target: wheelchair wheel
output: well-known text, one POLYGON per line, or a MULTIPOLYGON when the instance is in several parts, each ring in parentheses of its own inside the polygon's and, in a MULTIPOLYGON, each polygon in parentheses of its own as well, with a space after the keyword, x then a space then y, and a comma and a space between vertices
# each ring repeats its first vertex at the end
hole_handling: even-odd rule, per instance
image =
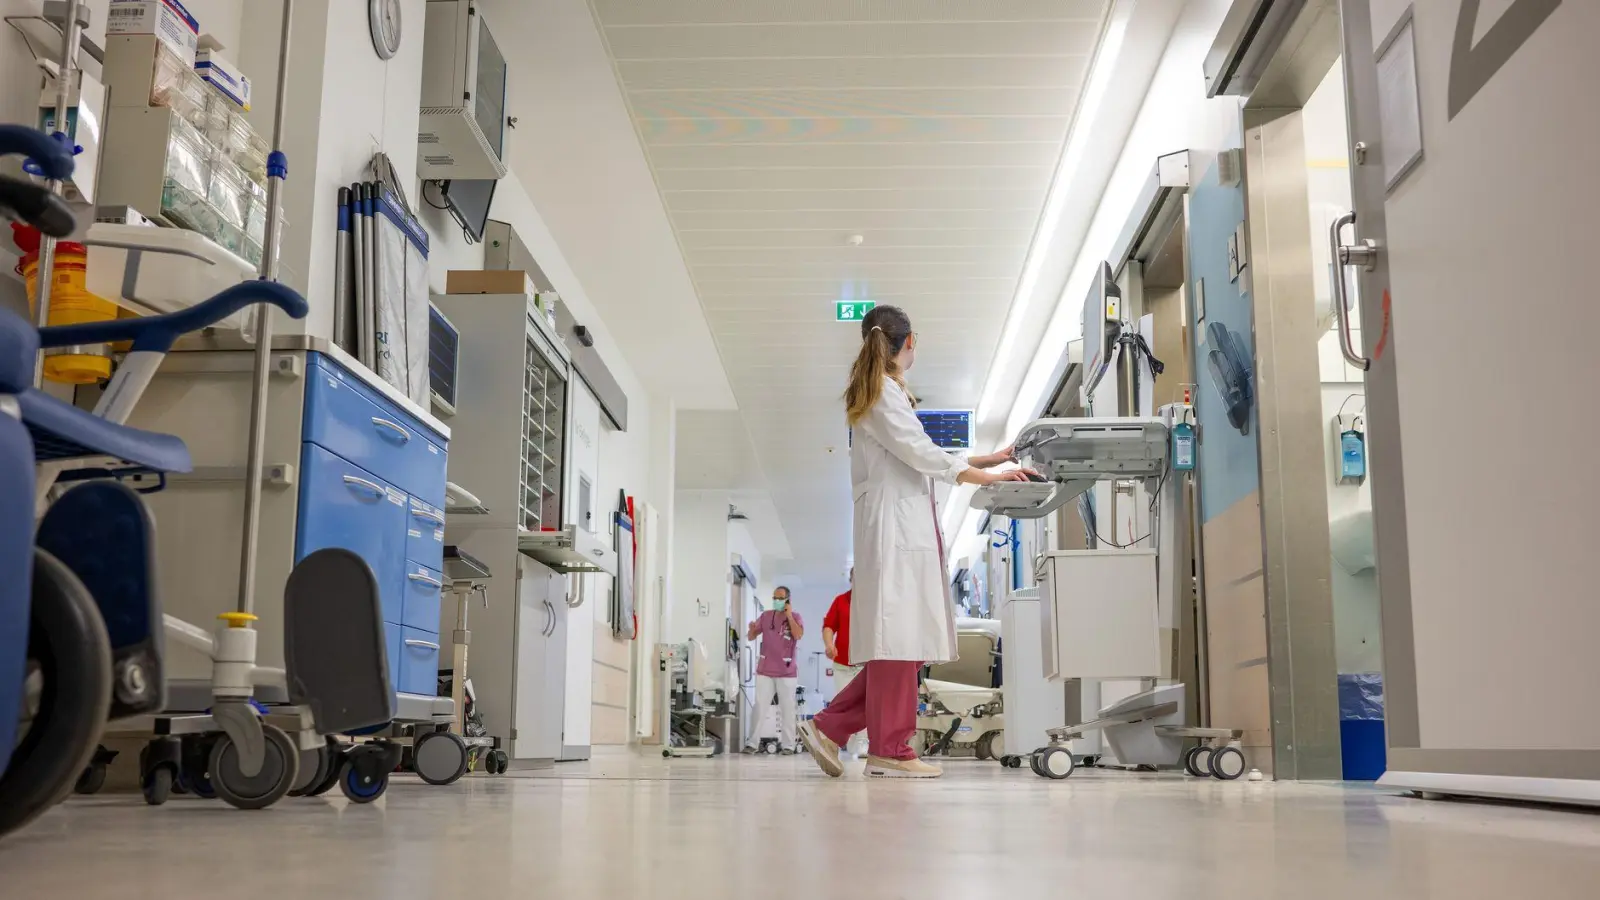
POLYGON ((5 772, 0 775, 0 836, 19 828, 68 795, 93 758, 110 706, 113 673, 109 641, 97 605, 77 577, 51 554, 35 548, 31 596, 24 709, 32 718, 22 724, 22 737, 5 772))

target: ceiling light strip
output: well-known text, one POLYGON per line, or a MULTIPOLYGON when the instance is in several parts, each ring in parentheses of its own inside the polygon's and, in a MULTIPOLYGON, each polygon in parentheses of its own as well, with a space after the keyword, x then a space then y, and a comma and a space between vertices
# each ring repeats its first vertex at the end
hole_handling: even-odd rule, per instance
POLYGON ((993 416, 998 391, 1035 294, 1039 274, 1057 231, 1072 181, 1072 173, 1080 164, 1089 147, 1093 128, 1111 83, 1112 75, 1119 57, 1134 3, 1130 0, 1118 0, 1109 11, 1103 37, 1097 49, 1084 95, 1075 112, 1065 147, 1052 180, 1039 226, 1030 245, 1028 254, 977 409, 979 423, 993 416))

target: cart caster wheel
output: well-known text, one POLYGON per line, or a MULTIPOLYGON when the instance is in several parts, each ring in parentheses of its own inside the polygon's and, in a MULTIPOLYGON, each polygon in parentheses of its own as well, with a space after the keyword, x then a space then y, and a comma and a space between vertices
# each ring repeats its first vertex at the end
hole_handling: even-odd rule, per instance
POLYGON ((1193 749, 1185 758, 1185 767, 1188 772, 1196 777, 1204 778, 1212 776, 1211 761, 1215 752, 1214 748, 1207 746, 1201 746, 1193 749))
POLYGON ((768 755, 777 755, 780 749, 776 743, 772 743, 765 746, 764 753, 768 755))
POLYGON ((1219 780, 1228 781, 1238 780, 1246 771, 1246 762, 1242 751, 1236 747, 1230 746, 1219 749, 1212 753, 1208 762, 1208 767, 1211 775, 1219 780))
POLYGON ((332 753, 326 744, 311 750, 302 750, 300 754, 299 770, 295 785, 287 794, 293 797, 301 797, 310 795, 329 778, 329 769, 335 762, 332 753))
POLYGON ((1043 749, 1036 757, 1036 771, 1040 776, 1055 780, 1062 780, 1067 778, 1075 771, 1076 764, 1069 749, 1057 745, 1043 749))
POLYGON ((264 740, 264 756, 261 768, 254 776, 245 776, 240 768, 239 751, 230 736, 222 735, 212 749, 210 759, 210 781, 215 793, 229 804, 240 809, 259 809, 268 807, 286 795, 295 784, 298 772, 299 754, 292 739, 276 726, 263 724, 262 729, 264 740))
POLYGON ((1045 777, 1045 773, 1041 770, 1040 765, 1043 753, 1045 748, 1040 748, 1027 756, 1027 762, 1030 769, 1034 774, 1040 777, 1045 777))
POLYGON ((340 746, 336 740, 330 737, 327 741, 327 767, 322 773, 322 780, 315 784, 306 792, 305 796, 315 797, 324 795, 339 785, 345 762, 344 748, 340 746))
POLYGON ((468 767, 468 749, 460 736, 452 733, 435 731, 421 735, 415 743, 411 756, 415 773, 426 783, 440 786, 452 784, 466 774, 468 767))
POLYGON ((103 787, 107 777, 107 766, 103 763, 92 761, 79 777, 74 786, 74 793, 81 795, 92 795, 98 792, 103 787))
POLYGON ((1195 757, 1204 747, 1198 746, 1189 749, 1184 752, 1181 758, 1182 767, 1186 774, 1192 777, 1208 777, 1210 772, 1201 770, 1195 765, 1195 757))
POLYGON ((505 751, 497 749, 492 752, 491 756, 496 768, 495 774, 504 775, 509 769, 509 756, 505 751))
POLYGON ((996 744, 1002 739, 1002 731, 992 731, 986 733, 980 738, 975 747, 975 756, 981 760, 989 760, 996 759, 998 755, 995 751, 996 744))
POLYGON ((142 782, 142 794, 147 805, 160 806, 166 803, 170 797, 174 784, 173 770, 169 767, 164 765, 156 768, 145 775, 142 782))
POLYGON ((364 776, 355 765, 347 763, 344 767, 342 776, 338 783, 345 797, 353 803, 362 804, 370 803, 376 800, 386 792, 389 780, 387 775, 364 776))
POLYGON ((671 758, 672 755, 670 749, 663 749, 662 754, 663 758, 671 758))
POLYGON ((1011 769, 1020 769, 1022 766, 1022 757, 1014 755, 1008 755, 1001 758, 1001 765, 1006 768, 1011 769))

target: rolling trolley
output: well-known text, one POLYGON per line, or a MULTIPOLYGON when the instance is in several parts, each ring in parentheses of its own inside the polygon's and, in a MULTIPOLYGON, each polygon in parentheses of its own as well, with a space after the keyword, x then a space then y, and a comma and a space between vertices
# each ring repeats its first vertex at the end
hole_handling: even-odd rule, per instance
MULTIPOLYGON (((245 489, 244 532, 236 609, 218 616, 222 624, 212 633, 167 615, 166 630, 171 637, 208 654, 213 661, 210 683, 197 688, 210 699, 202 711, 162 714, 153 719, 154 737, 140 754, 140 777, 147 803, 160 804, 176 788, 219 797, 238 808, 265 808, 292 791, 308 792, 335 778, 354 799, 365 799, 396 765, 397 748, 355 748, 340 753, 323 735, 356 731, 390 721, 392 702, 378 586, 364 559, 347 550, 328 548, 309 554, 294 567, 284 591, 285 665, 282 670, 257 667, 255 598, 269 385, 272 368, 273 318, 264 308, 254 318, 254 369, 245 489)), ((288 172, 283 140, 293 0, 284 0, 272 152, 268 155, 267 216, 259 285, 276 287, 282 186, 288 172)), ((126 398, 111 387, 101 404, 119 408, 124 419, 160 361, 139 358, 135 351, 122 364, 136 386, 126 398)), ((168 709, 193 708, 198 702, 170 703, 168 709)))
MULTIPOLYGON (((1188 775, 1229 781, 1239 779, 1246 771, 1246 760, 1239 745, 1241 730, 1183 725, 1185 691, 1183 684, 1172 684, 1142 692, 1107 707, 1092 721, 1046 730, 1050 743, 1025 757, 1031 771, 1042 777, 1058 780, 1070 777, 1079 765, 1067 744, 1095 730, 1103 733, 1118 763, 1137 767, 1166 768, 1181 766, 1188 775)), ((1025 758, 1009 755, 1001 760, 1009 768, 1020 768, 1025 758)))

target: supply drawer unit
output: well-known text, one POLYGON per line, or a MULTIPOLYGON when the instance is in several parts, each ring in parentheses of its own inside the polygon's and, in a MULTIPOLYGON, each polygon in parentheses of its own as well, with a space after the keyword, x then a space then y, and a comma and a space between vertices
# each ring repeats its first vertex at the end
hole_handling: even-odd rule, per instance
POLYGON ((371 567, 379 588, 386 627, 390 681, 397 693, 435 697, 439 664, 446 456, 446 439, 323 353, 308 353, 295 552, 296 561, 319 548, 340 547, 360 554, 371 567))
MULTIPOLYGON (((328 341, 307 335, 281 334, 275 338, 269 384, 255 597, 259 665, 283 666, 284 592, 293 564, 317 548, 342 547, 360 555, 374 571, 388 633, 388 662, 397 718, 426 720, 439 712, 436 682, 437 653, 427 645, 440 643, 439 596, 432 586, 442 568, 445 479, 450 428, 328 341)), ((166 479, 166 489, 144 497, 156 521, 156 568, 165 611, 192 623, 212 623, 220 613, 232 611, 238 595, 243 503, 255 351, 227 332, 187 337, 162 364, 127 424, 181 437, 190 449, 195 471, 166 479)), ((174 678, 210 678, 212 665, 206 654, 169 643, 169 675, 174 678)), ((99 392, 80 388, 76 401, 92 407, 99 392)))

